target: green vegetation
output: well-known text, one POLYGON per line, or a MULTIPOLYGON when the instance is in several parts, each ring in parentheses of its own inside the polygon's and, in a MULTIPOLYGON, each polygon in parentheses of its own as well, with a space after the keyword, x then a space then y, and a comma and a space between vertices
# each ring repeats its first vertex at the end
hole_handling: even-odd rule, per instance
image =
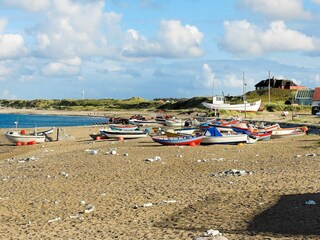
MULTIPOLYGON (((211 101, 211 97, 194 97, 189 99, 185 98, 176 99, 174 98, 147 100, 139 97, 131 97, 133 98, 123 100, 111 99, 86 99, 82 100, 76 99, 47 100, 43 99, 27 100, 0 100, 0 105, 3 107, 8 107, 20 109, 24 108, 29 109, 62 110, 87 111, 97 111, 120 110, 135 110, 144 109, 154 111, 159 109, 164 110, 194 110, 202 112, 208 112, 208 109, 204 108, 201 103, 211 101)), ((270 97, 271 101, 269 105, 269 94, 268 90, 252 91, 246 93, 246 100, 250 102, 251 101, 262 100, 262 108, 270 112, 279 111, 309 111, 312 106, 301 106, 291 105, 292 100, 295 95, 295 91, 276 89, 271 89, 270 97)), ((242 96, 237 96, 229 97, 228 95, 227 100, 232 103, 238 103, 243 101, 242 96)), ((227 113, 224 109, 219 112, 223 114, 227 113)))

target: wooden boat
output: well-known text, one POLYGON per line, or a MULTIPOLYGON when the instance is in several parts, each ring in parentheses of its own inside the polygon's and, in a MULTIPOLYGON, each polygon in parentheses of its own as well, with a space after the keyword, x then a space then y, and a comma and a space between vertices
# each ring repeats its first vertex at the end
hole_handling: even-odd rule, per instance
POLYGON ((156 136, 152 137, 152 139, 153 141, 161 144, 164 145, 180 146, 182 145, 195 146, 200 144, 203 138, 203 135, 199 136, 188 136, 170 137, 156 136))
POLYGON ((136 125, 129 125, 125 124, 127 125, 115 124, 110 124, 109 127, 114 130, 128 130, 128 131, 130 130, 134 131, 132 130, 137 130, 138 128, 138 126, 136 125))
POLYGON ((304 136, 306 133, 308 129, 307 127, 298 127, 294 128, 280 128, 272 131, 271 139, 277 138, 294 137, 304 136))
POLYGON ((239 124, 232 126, 233 131, 239 133, 246 134, 249 136, 254 137, 252 138, 257 138, 258 141, 265 141, 270 140, 272 133, 272 131, 258 131, 255 129, 253 130, 252 128, 248 127, 242 123, 241 125, 239 124))
MULTIPOLYGON (((266 131, 265 128, 261 129, 256 128, 251 125, 247 125, 246 123, 239 123, 232 126, 233 131, 240 133, 246 134, 249 136, 251 136, 257 138, 257 140, 262 141, 270 140, 271 139, 272 131, 266 131)), ((276 127, 275 130, 279 125, 277 124, 275 125, 273 125, 270 129, 274 127, 276 127)))
POLYGON ((93 133, 88 135, 90 135, 90 137, 94 140, 105 139, 109 138, 105 135, 100 134, 102 133, 93 133))
POLYGON ((155 121, 151 120, 135 119, 129 119, 129 123, 137 126, 141 126, 152 125, 159 124, 155 121))
POLYGON ((219 128, 217 129, 221 132, 228 132, 233 131, 232 128, 233 125, 240 123, 240 120, 238 119, 233 119, 235 120, 225 121, 226 120, 216 121, 208 124, 210 128, 211 127, 214 127, 219 128))
POLYGON ((207 129, 204 135, 204 137, 201 143, 202 144, 230 144, 249 143, 254 143, 257 139, 250 138, 248 135, 244 134, 238 134, 230 132, 226 134, 222 134, 216 127, 212 127, 207 129))
POLYGON ((180 119, 166 119, 165 124, 166 126, 173 127, 183 127, 185 125, 185 121, 180 119))
POLYGON ((9 131, 5 133, 5 137, 12 143, 30 143, 28 144, 37 143, 41 143, 45 142, 46 138, 47 137, 43 134, 44 135, 38 135, 35 133, 30 134, 26 134, 24 130, 20 130, 22 131, 9 131))
POLYGON ((185 128, 169 129, 168 128, 165 132, 168 137, 170 135, 167 135, 171 133, 176 134, 187 135, 191 135, 195 133, 198 129, 198 128, 187 127, 185 128))
POLYGON ((271 131, 276 130, 280 128, 280 125, 278 124, 268 125, 266 126, 263 124, 257 127, 258 131, 271 131))
POLYGON ((148 133, 147 131, 137 130, 131 131, 133 130, 115 130, 109 129, 111 130, 104 129, 106 130, 100 130, 100 132, 101 134, 110 138, 114 138, 131 139, 142 138, 147 137, 148 133))
POLYGON ((259 109, 261 104, 261 100, 254 102, 250 103, 236 104, 229 104, 225 103, 224 98, 224 96, 213 96, 213 98, 212 103, 202 102, 202 105, 207 108, 212 109, 217 109, 215 110, 223 109, 232 111, 251 112, 257 112, 259 109))

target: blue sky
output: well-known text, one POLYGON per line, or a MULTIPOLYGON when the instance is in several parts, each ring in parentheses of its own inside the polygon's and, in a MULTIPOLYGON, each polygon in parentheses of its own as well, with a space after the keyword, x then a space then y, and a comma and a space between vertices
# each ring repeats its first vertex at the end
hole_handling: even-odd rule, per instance
POLYGON ((85 98, 107 98, 124 99, 137 96, 149 99, 171 97, 179 97, 209 96, 220 93, 235 95, 242 95, 243 71, 247 85, 247 90, 253 90, 256 83, 267 78, 269 69, 273 77, 293 80, 297 84, 312 88, 320 85, 320 30, 320 0, 129 0, 0 0, 0 99, 57 99, 70 98, 81 99, 83 91, 85 98))

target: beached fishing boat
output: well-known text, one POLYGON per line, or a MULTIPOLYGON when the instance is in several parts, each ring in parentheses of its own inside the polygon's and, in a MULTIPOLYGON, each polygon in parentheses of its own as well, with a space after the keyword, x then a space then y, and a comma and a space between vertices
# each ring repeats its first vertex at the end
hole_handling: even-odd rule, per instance
POLYGON ((251 128, 253 127, 248 127, 245 123, 241 123, 232 126, 232 130, 235 132, 245 134, 254 138, 257 138, 258 141, 265 141, 270 140, 272 133, 272 131, 264 131, 262 130, 260 131, 256 129, 251 128))
POLYGON ((306 135, 306 133, 308 129, 307 127, 298 127, 294 128, 280 128, 272 131, 271 139, 278 138, 293 137, 297 137, 306 135))
POLYGON ((253 143, 258 139, 251 138, 248 135, 244 134, 240 134, 232 133, 230 132, 226 134, 222 134, 216 127, 212 127, 210 128, 209 128, 205 131, 203 140, 202 140, 201 144, 230 144, 249 143, 253 143))
POLYGON ((184 127, 185 123, 185 121, 180 119, 166 119, 165 124, 166 126, 171 127, 184 127))
POLYGON ((180 146, 182 145, 195 146, 200 144, 203 138, 202 134, 201 136, 186 136, 172 137, 156 136, 152 137, 152 140, 163 145, 180 146))
POLYGON ((247 103, 237 104, 229 104, 225 103, 224 98, 224 96, 213 96, 213 98, 212 103, 202 102, 202 104, 204 107, 214 110, 212 109, 218 110, 222 109, 232 111, 251 112, 257 112, 259 109, 261 104, 261 100, 250 103, 246 102, 247 103))
POLYGON ((171 133, 175 134, 186 135, 191 135, 195 133, 198 129, 198 128, 191 127, 187 127, 185 128, 181 128, 171 129, 167 129, 165 132, 168 137, 170 135, 167 135, 171 133))
POLYGON ((88 135, 94 140, 106 139, 109 138, 105 135, 100 134, 102 133, 93 133, 88 135))
POLYGON ((114 138, 131 139, 142 138, 147 137, 148 133, 147 131, 137 130, 115 130, 109 129, 111 130, 104 129, 106 130, 100 130, 100 132, 101 134, 110 138, 114 138))
POLYGON ((211 127, 215 127, 221 132, 228 132, 232 131, 232 126, 241 122, 240 119, 233 119, 231 120, 225 120, 215 121, 208 124, 210 128, 211 127))
POLYGON ((35 143, 41 143, 45 142, 46 138, 47 137, 43 134, 44 135, 38 135, 35 133, 30 134, 26 134, 24 130, 18 131, 15 130, 14 132, 13 130, 5 133, 5 137, 12 143, 30 143, 28 144, 35 143))
POLYGON ((129 130, 133 131, 138 129, 138 126, 137 125, 133 125, 129 124, 128 126, 128 124, 124 125, 120 124, 111 124, 109 125, 110 129, 117 130, 126 130, 131 131, 129 130))
POLYGON ((151 120, 135 119, 129 119, 129 123, 137 126, 155 125, 156 123, 157 125, 159 124, 155 121, 151 120))

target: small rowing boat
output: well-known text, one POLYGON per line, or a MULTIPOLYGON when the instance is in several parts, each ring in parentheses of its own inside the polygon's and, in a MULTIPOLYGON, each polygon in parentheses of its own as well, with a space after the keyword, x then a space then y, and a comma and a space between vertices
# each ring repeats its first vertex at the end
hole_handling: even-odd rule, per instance
POLYGON ((147 137, 148 134, 147 131, 137 130, 115 130, 109 129, 111 130, 104 129, 106 130, 100 130, 100 132, 101 134, 110 138, 134 139, 138 138, 142 138, 147 137))
POLYGON ((170 137, 156 136, 152 137, 152 140, 163 145, 180 146, 182 145, 195 146, 200 144, 203 138, 202 134, 201 136, 186 136, 170 137))

